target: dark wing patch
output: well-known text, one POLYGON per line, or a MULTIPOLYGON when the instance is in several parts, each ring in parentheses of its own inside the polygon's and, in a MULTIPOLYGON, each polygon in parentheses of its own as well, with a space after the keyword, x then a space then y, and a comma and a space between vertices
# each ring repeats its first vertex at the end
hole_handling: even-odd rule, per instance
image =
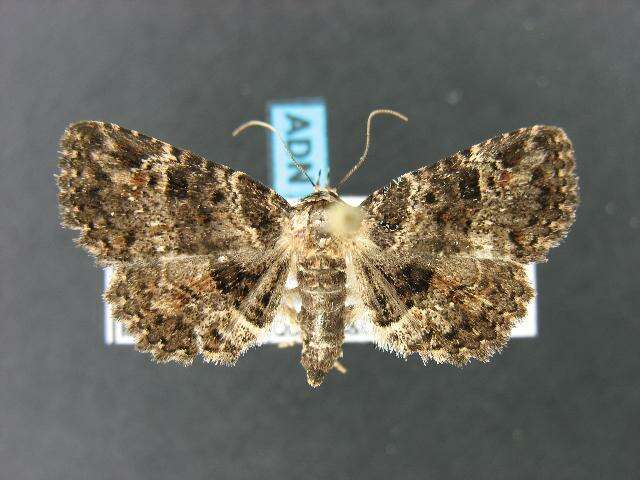
POLYGON ((104 298, 111 304, 114 318, 123 322, 136 341, 137 349, 151 353, 156 360, 189 363, 201 352, 207 360, 230 365, 269 328, 279 305, 290 261, 285 255, 266 255, 262 258, 226 260, 210 256, 189 256, 160 259, 145 263, 135 263, 117 266, 104 298))
POLYGON ((375 338, 380 347, 394 351, 403 356, 418 352, 425 361, 430 359, 462 366, 473 357, 485 362, 495 352, 500 350, 509 338, 511 331, 517 320, 525 316, 527 304, 534 295, 523 266, 515 262, 473 258, 465 256, 454 256, 444 259, 414 259, 391 262, 382 254, 376 258, 368 256, 369 262, 379 265, 369 275, 368 283, 363 288, 362 298, 374 325, 375 338), (381 290, 385 296, 377 295, 381 290))
POLYGON ((274 246, 288 220, 290 205, 273 191, 246 175, 150 137, 115 125, 99 122, 81 122, 69 126, 61 140, 60 174, 58 179, 61 213, 64 225, 82 231, 78 242, 103 263, 158 257, 169 254, 199 255, 239 250, 263 251, 274 246))
POLYGON ((483 253, 484 257, 510 259, 521 262, 544 261, 549 249, 561 242, 573 222, 578 201, 578 189, 571 143, 560 128, 545 126, 533 126, 499 136, 451 156, 433 165, 406 174, 368 197, 361 205, 366 215, 362 230, 381 248, 404 253, 419 251, 431 254, 483 253))

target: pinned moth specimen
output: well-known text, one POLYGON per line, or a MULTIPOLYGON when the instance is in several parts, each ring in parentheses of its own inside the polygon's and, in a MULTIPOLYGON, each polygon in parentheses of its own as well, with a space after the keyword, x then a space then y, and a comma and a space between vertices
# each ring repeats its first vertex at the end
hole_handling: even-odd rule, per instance
MULTIPOLYGON (((125 324, 141 351, 150 352, 156 360, 190 364, 199 353, 207 361, 229 366, 267 335, 275 316, 284 316, 301 330, 302 362, 309 384, 318 387, 341 355, 345 328, 356 319, 371 322, 376 345, 404 357, 416 353, 423 359, 462 365, 474 358, 484 362, 503 347, 534 293, 525 273, 525 263, 546 261, 548 251, 564 238, 575 217, 578 195, 571 142, 560 128, 538 125, 496 136, 435 163, 403 175, 373 193, 357 207, 348 206, 332 188, 318 186, 294 207, 272 190, 243 173, 137 132, 109 123, 87 121, 70 125, 62 137, 58 194, 64 226, 80 230, 79 244, 95 256, 99 265, 114 267, 114 275, 105 295, 115 318, 125 324)), ((368 151, 371 121, 376 114, 402 115, 390 110, 375 110, 368 118, 365 151, 356 166, 343 178, 338 187, 362 164, 368 151)), ((273 127, 254 120, 236 131, 254 125, 273 127)))

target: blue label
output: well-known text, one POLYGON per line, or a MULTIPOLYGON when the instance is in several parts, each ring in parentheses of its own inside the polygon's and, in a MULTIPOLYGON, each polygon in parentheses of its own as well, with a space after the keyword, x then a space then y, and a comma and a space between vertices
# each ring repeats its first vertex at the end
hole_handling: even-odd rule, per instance
MULTIPOLYGON (((270 123, 280 132, 297 161, 304 167, 314 183, 318 178, 318 174, 321 170, 320 185, 326 185, 328 181, 329 165, 327 131, 327 119, 325 103, 322 99, 303 99, 291 101, 275 102, 269 104, 269 111, 270 123)), ((272 133, 270 147, 272 162, 272 181, 274 189, 282 196, 290 198, 296 198, 303 197, 313 192, 313 187, 305 176, 295 165, 277 137, 272 133)))

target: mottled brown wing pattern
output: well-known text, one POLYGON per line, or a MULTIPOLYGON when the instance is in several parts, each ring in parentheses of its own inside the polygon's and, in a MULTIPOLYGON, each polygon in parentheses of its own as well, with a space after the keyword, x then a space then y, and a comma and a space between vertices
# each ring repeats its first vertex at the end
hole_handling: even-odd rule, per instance
POLYGON ((257 342, 268 330, 280 303, 289 265, 289 257, 283 250, 253 258, 249 254, 233 259, 208 255, 168 257, 141 262, 118 265, 105 296, 111 305, 114 318, 123 322, 136 341, 137 349, 151 353, 156 360, 189 363, 201 352, 205 360, 225 364, 233 364, 242 353, 257 342))
POLYGON ((280 240, 289 223, 290 205, 273 191, 245 175, 150 137, 112 124, 99 122, 79 122, 68 127, 61 140, 59 198, 64 226, 82 230, 78 243, 95 256, 100 263, 114 266, 115 272, 105 297, 112 307, 113 317, 123 322, 134 337, 140 350, 149 351, 159 361, 173 360, 188 364, 200 352, 207 361, 231 364, 268 330, 280 301, 289 266, 290 253, 280 240))
POLYGON ((526 308, 533 294, 523 265, 509 260, 480 259, 462 255, 442 257, 404 258, 391 261, 395 257, 380 251, 376 254, 369 251, 353 263, 361 286, 361 297, 368 317, 374 325, 374 338, 379 346, 405 356, 418 352, 425 361, 432 359, 439 363, 446 362, 461 366, 473 358, 485 361, 505 344, 516 321, 526 314, 526 308))
POLYGON ((516 321, 526 314, 526 306, 534 294, 523 267, 526 262, 544 261, 549 250, 563 239, 575 218, 578 195, 572 147, 564 132, 556 127, 534 126, 498 136, 453 155, 433 165, 406 174, 366 199, 361 206, 365 218, 353 258, 353 266, 365 314, 373 322, 377 344, 405 356, 418 352, 422 358, 462 365, 472 358, 485 361, 505 344, 516 321))
MULTIPOLYGON (((550 248, 559 243, 574 220, 578 194, 571 143, 561 129, 540 125, 501 135, 453 155, 433 165, 405 174, 364 201, 353 230, 333 230, 322 210, 316 219, 303 207, 292 220, 292 207, 275 192, 245 175, 145 135, 103 122, 83 122, 71 125, 62 137, 59 182, 59 198, 64 226, 82 231, 78 241, 103 264, 112 265, 116 271, 105 295, 115 317, 127 326, 141 350, 151 352, 156 360, 190 363, 199 352, 208 361, 232 365, 245 350, 261 340, 281 306, 286 280, 300 266, 292 263, 307 255, 320 265, 334 258, 345 268, 308 267, 315 277, 332 278, 338 269, 347 289, 329 285, 313 289, 303 281, 300 287, 319 301, 302 301, 306 332, 330 333, 308 339, 336 353, 321 368, 322 378, 341 349, 346 314, 367 317, 372 323, 377 344, 404 356, 417 353, 424 359, 461 365, 473 358, 485 361, 505 344, 517 319, 523 317, 533 293, 524 271, 525 262, 544 261, 550 248), (318 240, 302 244, 307 229, 318 229, 318 240), (337 312, 335 325, 326 324, 328 311, 337 312), (334 253, 326 251, 328 245, 340 246, 334 253)), ((315 196, 335 203, 336 194, 321 190, 315 196)))
POLYGON ((89 121, 70 125, 61 139, 60 173, 58 178, 61 213, 64 225, 82 231, 78 242, 104 264, 136 259, 181 254, 199 255, 240 250, 264 250, 274 246, 287 222, 290 205, 273 191, 243 173, 206 160, 186 150, 182 150, 148 136, 108 123, 89 121))
POLYGON ((577 178, 574 173, 574 161, 571 143, 561 129, 548 126, 532 126, 501 135, 457 153, 435 164, 406 174, 369 196, 362 204, 369 236, 379 247, 392 251, 452 254, 465 253, 488 258, 512 259, 520 262, 545 261, 548 250, 560 242, 573 222, 578 198, 577 178))

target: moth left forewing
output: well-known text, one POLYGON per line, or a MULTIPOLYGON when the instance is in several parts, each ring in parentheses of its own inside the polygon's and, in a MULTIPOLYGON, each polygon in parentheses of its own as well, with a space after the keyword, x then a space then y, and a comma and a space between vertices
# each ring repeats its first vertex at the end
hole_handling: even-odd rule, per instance
POLYGON ((60 142, 60 171, 58 178, 60 210, 64 226, 81 231, 77 242, 104 264, 155 259, 163 256, 184 255, 222 254, 226 250, 254 250, 260 252, 274 248, 288 221, 291 206, 273 190, 252 179, 246 174, 207 160, 191 152, 111 123, 88 121, 72 124, 65 130, 60 142))

